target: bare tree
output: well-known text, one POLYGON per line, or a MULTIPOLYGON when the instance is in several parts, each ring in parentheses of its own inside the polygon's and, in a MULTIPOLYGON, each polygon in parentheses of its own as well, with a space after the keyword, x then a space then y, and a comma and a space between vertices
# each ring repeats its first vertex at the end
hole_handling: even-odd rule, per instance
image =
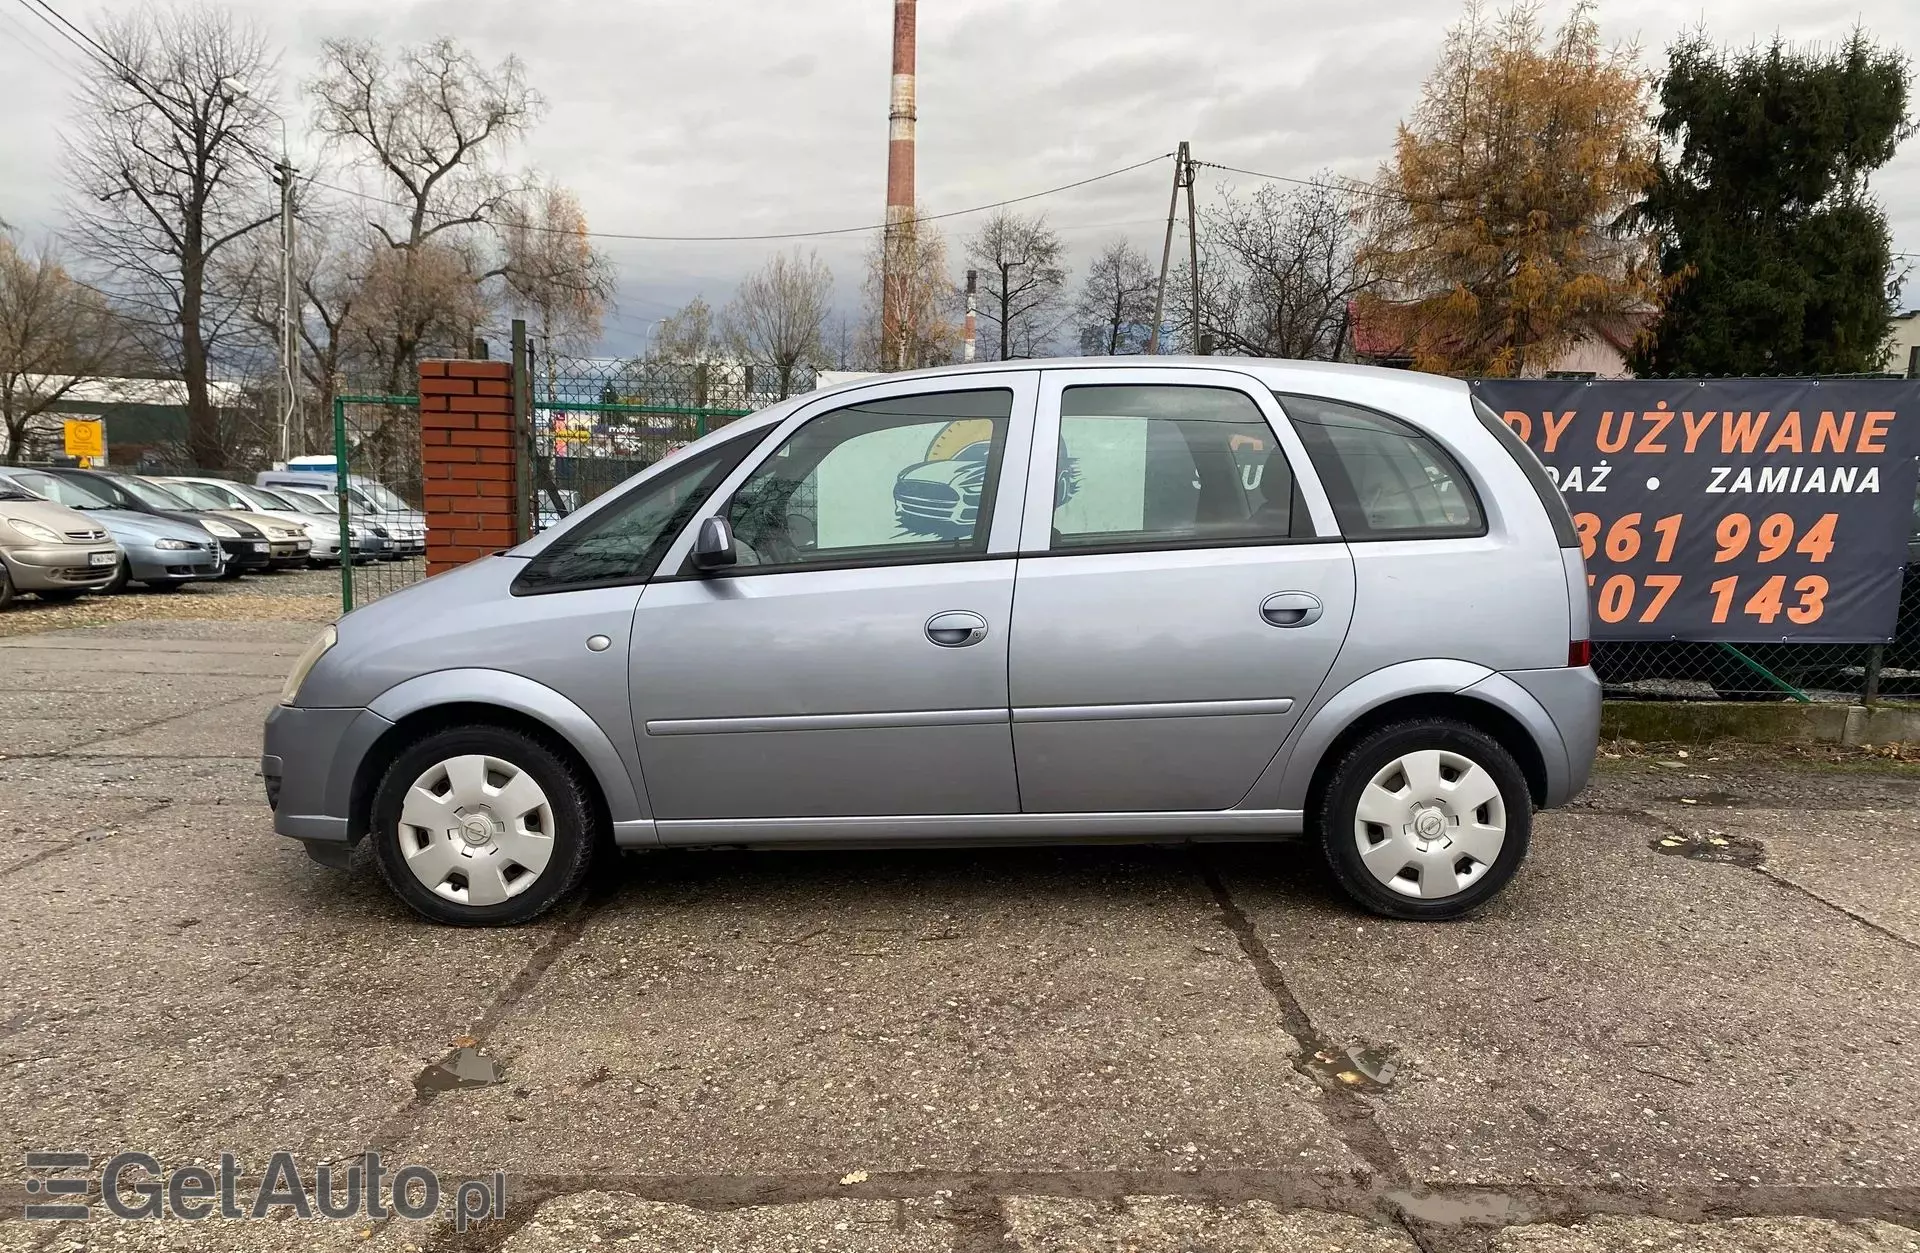
POLYGON ((1338 359, 1347 347, 1350 304, 1375 284, 1359 253, 1363 227, 1361 194, 1330 178, 1284 191, 1267 184, 1245 201, 1226 194, 1221 205, 1204 213, 1201 306, 1202 334, 1212 338, 1215 353, 1300 359, 1338 359))
POLYGON ((967 265, 982 272, 981 314, 993 327, 998 359, 1042 355, 1059 329, 1064 313, 1067 271, 1062 263, 1065 248, 1058 234, 1049 227, 1043 214, 1025 216, 1002 208, 965 242, 967 265))
POLYGON ((499 221, 503 252, 502 267, 512 307, 530 316, 543 347, 550 352, 554 342, 569 349, 587 347, 600 338, 603 315, 612 303, 616 288, 614 266, 610 259, 593 245, 587 233, 587 221, 576 196, 571 191, 551 184, 537 186, 505 203, 499 221))
POLYGON ((698 364, 710 361, 718 356, 720 345, 714 312, 704 298, 696 296, 683 308, 660 322, 649 344, 650 356, 656 361, 678 364, 698 364))
POLYGON ((78 385, 109 372, 120 350, 123 327, 105 297, 70 278, 50 246, 24 253, 10 238, 0 234, 0 424, 6 461, 19 459, 32 421, 67 397, 78 385))
POLYGON ((1136 354, 1144 351, 1153 321, 1156 273, 1147 257, 1123 238, 1109 243, 1090 264, 1073 308, 1081 350, 1088 355, 1136 354))
POLYGON ((141 9, 104 21, 97 36, 106 60, 83 94, 83 117, 70 143, 72 237, 80 251, 112 275, 130 310, 152 332, 185 381, 189 454, 199 466, 223 467, 228 455, 208 388, 209 360, 233 310, 216 300, 208 281, 223 252, 275 217, 263 147, 269 130, 276 63, 259 31, 216 8, 141 9))
POLYGON ((867 273, 864 286, 865 322, 857 347, 858 355, 889 372, 947 363, 955 356, 961 332, 952 315, 954 288, 948 271, 945 240, 936 226, 924 216, 915 215, 876 235, 867 255, 867 273), (882 326, 884 310, 891 308, 897 321, 891 328, 882 326))
POLYGON ((485 315, 472 319, 472 296, 450 292, 449 284, 474 288, 503 273, 476 240, 472 229, 492 221, 522 185, 495 167, 504 146, 532 126, 541 108, 541 98, 526 84, 521 63, 511 56, 489 69, 449 38, 403 49, 391 59, 371 42, 339 39, 324 43, 322 75, 309 86, 315 102, 315 126, 352 160, 372 169, 383 192, 400 207, 371 217, 368 223, 394 255, 394 264, 377 267, 383 286, 381 312, 392 319, 375 353, 390 391, 400 386, 427 348, 462 349, 485 315), (462 307, 452 318, 437 307, 452 295, 462 307))
POLYGON ((745 280, 722 316, 722 335, 735 356, 758 367, 770 368, 776 376, 779 397, 783 399, 791 393, 795 372, 801 365, 818 363, 825 353, 824 330, 832 295, 833 279, 829 268, 813 252, 803 256, 796 250, 792 255, 776 254, 763 268, 745 280))

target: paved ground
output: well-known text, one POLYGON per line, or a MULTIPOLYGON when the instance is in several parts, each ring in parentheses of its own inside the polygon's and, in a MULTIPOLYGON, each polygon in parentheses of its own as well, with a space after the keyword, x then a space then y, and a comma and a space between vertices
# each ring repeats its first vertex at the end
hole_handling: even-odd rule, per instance
POLYGON ((311 622, 127 622, 0 639, 0 949, 9 955, 0 1013, 0 1161, 34 1150, 147 1150, 171 1168, 230 1151, 256 1177, 275 1148, 343 1166, 371 1149, 460 1178, 509 1173, 507 1217, 460 1236, 445 1221, 50 1223, 19 1219, 27 1175, 0 1171, 0 1249, 420 1249, 1247 1250, 1598 1253, 1620 1250, 1920 1250, 1920 774, 1662 755, 1611 760, 1581 806, 1541 818, 1530 868, 1482 917, 1452 926, 1381 924, 1333 897, 1308 848, 650 855, 608 866, 583 905, 532 929, 474 933, 421 926, 386 897, 369 870, 328 872, 271 833, 255 770, 259 724, 311 622), (433 1072, 462 1049, 492 1085, 448 1088, 433 1072))

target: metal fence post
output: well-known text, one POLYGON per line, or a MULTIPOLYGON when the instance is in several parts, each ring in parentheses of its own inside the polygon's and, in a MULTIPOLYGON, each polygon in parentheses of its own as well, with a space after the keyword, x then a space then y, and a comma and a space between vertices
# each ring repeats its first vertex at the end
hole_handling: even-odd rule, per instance
POLYGON ((532 424, 532 392, 528 353, 527 328, 524 319, 513 319, 511 327, 512 342, 513 438, 515 445, 515 484, 514 531, 516 543, 524 542, 532 536, 531 461, 535 454, 532 424))
POLYGON ((1877 644, 1870 646, 1866 661, 1862 695, 1864 704, 1873 705, 1878 703, 1880 693, 1881 675, 1884 659, 1884 645, 1877 644))
POLYGON ((349 483, 348 447, 345 414, 346 401, 336 395, 333 406, 334 449, 336 461, 336 490, 339 528, 343 541, 343 558, 341 562, 341 592, 343 613, 351 612, 354 607, 353 576, 353 555, 351 513, 348 493, 349 483))

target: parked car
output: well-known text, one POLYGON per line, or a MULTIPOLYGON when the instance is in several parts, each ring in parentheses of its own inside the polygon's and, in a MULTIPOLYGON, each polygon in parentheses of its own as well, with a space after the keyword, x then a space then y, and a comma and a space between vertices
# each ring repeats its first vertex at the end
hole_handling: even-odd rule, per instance
MULTIPOLYGON (((424 514, 383 484, 363 476, 349 475, 347 492, 350 504, 378 522, 388 534, 388 559, 395 560, 424 554, 426 545, 426 519, 424 514)), ((256 485, 269 488, 295 487, 319 491, 330 499, 335 497, 337 478, 333 458, 298 458, 285 470, 262 472, 256 475, 256 485)))
MULTIPOLYGON (((349 525, 352 531, 356 564, 384 558, 391 548, 391 537, 387 529, 364 510, 349 503, 349 525)), ((338 497, 307 487, 283 487, 271 489, 273 494, 286 500, 303 513, 338 518, 338 497)))
POLYGON ((268 567, 278 569, 308 565, 313 542, 305 529, 296 522, 275 518, 262 512, 241 508, 230 508, 224 503, 225 495, 211 490, 192 480, 146 478, 144 482, 169 492, 206 514, 216 515, 228 521, 253 526, 266 536, 269 546, 268 567))
POLYGON ((184 583, 220 578, 224 571, 225 557, 219 540, 197 523, 161 515, 117 508, 105 497, 78 480, 60 477, 31 468, 0 468, 0 484, 9 483, 84 514, 105 529, 121 549, 120 562, 102 591, 119 592, 132 580, 154 591, 172 591, 184 583))
POLYGON ((115 508, 195 523, 220 541, 224 557, 220 578, 237 578, 246 571, 267 569, 272 559, 271 542, 264 530, 240 518, 198 507, 171 492, 139 477, 112 472, 64 467, 40 467, 39 472, 70 482, 77 482, 111 502, 115 508))
POLYGON ((310 546, 306 554, 307 564, 317 567, 338 565, 344 551, 351 551, 351 539, 343 544, 337 517, 321 512, 304 511, 265 489, 215 478, 192 476, 162 476, 157 481, 164 485, 186 485, 198 490, 195 494, 219 500, 227 513, 262 514, 269 520, 305 533, 310 546))
POLYGON ((1584 786, 1596 748, 1601 694, 1591 667, 1584 565, 1569 514, 1537 459, 1461 382, 1400 371, 1251 360, 1119 364, 1107 359, 958 368, 868 380, 791 399, 696 442, 524 544, 375 601, 327 628, 300 657, 266 726, 262 767, 277 829, 336 866, 362 837, 399 898, 429 919, 467 925, 525 922, 579 887, 597 848, 1243 840, 1312 834, 1339 884, 1364 907, 1397 918, 1449 919, 1482 904, 1509 882, 1528 850, 1533 808, 1563 804, 1584 786), (915 469, 985 442, 984 473, 971 526, 958 505, 933 529, 901 525, 900 479, 972 489, 915 469))
POLYGON ((89 591, 100 591, 111 581, 121 553, 106 530, 82 514, 46 500, 9 481, 0 478, 0 610, 8 607, 19 592, 36 593, 42 600, 57 601, 75 598, 89 591))

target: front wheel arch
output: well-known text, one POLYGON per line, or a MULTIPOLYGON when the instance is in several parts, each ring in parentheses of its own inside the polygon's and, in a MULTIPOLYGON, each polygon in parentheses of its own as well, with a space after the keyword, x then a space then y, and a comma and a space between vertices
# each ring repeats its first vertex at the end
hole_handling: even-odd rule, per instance
POLYGON ((407 715, 382 732, 359 761, 349 797, 349 834, 356 842, 371 831, 374 798, 389 768, 408 748, 441 731, 464 726, 486 726, 517 732, 537 741, 560 758, 577 767, 580 777, 589 781, 587 802, 596 818, 596 829, 602 842, 610 842, 612 826, 607 798, 591 765, 564 735, 540 720, 522 712, 499 706, 468 702, 429 707, 407 715))

